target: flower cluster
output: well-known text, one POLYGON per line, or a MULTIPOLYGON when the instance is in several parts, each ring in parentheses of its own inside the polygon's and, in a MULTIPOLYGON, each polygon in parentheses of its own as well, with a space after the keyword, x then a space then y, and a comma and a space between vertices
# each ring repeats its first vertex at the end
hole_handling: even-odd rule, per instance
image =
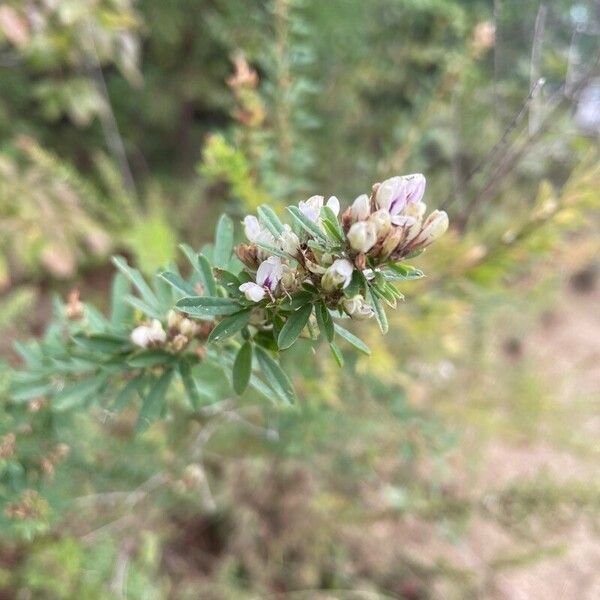
POLYGON ((163 324, 158 319, 154 319, 149 322, 138 326, 131 332, 130 339, 134 345, 144 349, 163 348, 176 352, 183 350, 192 340, 197 339, 205 340, 214 326, 211 322, 197 321, 186 318, 180 313, 170 309, 167 317, 167 330, 163 329, 163 324))
POLYGON ((324 196, 314 196, 290 209, 294 227, 281 223, 270 213, 259 213, 259 217, 247 216, 243 221, 246 237, 250 243, 237 246, 237 254, 252 277, 252 281, 245 281, 239 288, 249 302, 271 304, 282 298, 289 298, 302 289, 317 289, 328 308, 341 310, 354 319, 367 319, 375 314, 375 307, 365 300, 366 288, 380 276, 388 274, 389 268, 404 258, 413 256, 427 247, 445 232, 448 226, 448 217, 446 212, 435 210, 425 219, 426 206, 423 201, 426 183, 422 174, 393 177, 373 186, 372 193, 360 195, 340 217, 340 202, 335 196, 325 201, 324 196))

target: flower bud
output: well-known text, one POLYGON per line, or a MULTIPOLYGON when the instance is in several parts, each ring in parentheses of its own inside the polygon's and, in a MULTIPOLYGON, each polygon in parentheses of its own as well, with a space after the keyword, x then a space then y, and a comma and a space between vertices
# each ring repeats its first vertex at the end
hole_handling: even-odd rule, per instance
POLYGON ((405 234, 405 230, 400 227, 394 227, 389 232, 383 242, 382 247, 380 254, 380 258, 386 258, 392 254, 392 253, 401 242, 405 234))
POLYGON ((353 221, 364 221, 369 217, 370 213, 370 202, 369 198, 365 193, 356 198, 351 206, 351 212, 353 221))
POLYGON ((305 201, 300 201, 298 206, 301 212, 309 219, 314 222, 318 220, 322 206, 323 206, 324 196, 316 195, 311 197, 305 201))
POLYGON ((329 292, 340 287, 344 288, 348 286, 352 278, 353 266, 351 262, 346 259, 337 259, 326 271, 321 280, 321 284, 325 292, 329 292))
POLYGON ((346 298, 342 300, 342 307, 348 316, 356 320, 365 320, 371 318, 374 314, 374 310, 370 305, 366 304, 362 295, 358 294, 351 298, 346 298))
POLYGON ((189 342, 189 338, 182 334, 177 334, 171 342, 172 347, 175 352, 179 352, 183 350, 189 342))
POLYGON ((179 329, 180 333, 190 338, 195 335, 197 330, 197 326, 195 322, 187 318, 183 318, 179 325, 179 329))
POLYGON ((377 233, 374 224, 371 222, 359 221, 351 226, 347 236, 351 247, 358 252, 365 253, 373 247, 377 240, 377 233))
POLYGON ((284 288, 289 289, 294 285, 296 277, 296 270, 291 268, 287 265, 283 265, 283 273, 281 279, 281 283, 284 288))
POLYGON ((420 233, 415 240, 421 248, 429 245, 439 238, 448 229, 449 221, 447 213, 444 211, 434 210, 426 220, 420 233))
POLYGON ((169 329, 175 329, 179 327, 183 319, 182 315, 176 311, 170 309, 167 316, 167 324, 169 329))
POLYGON ((336 217, 338 216, 340 209, 340 204, 338 198, 335 196, 331 196, 328 200, 326 204, 326 206, 330 208, 336 217))
POLYGON ((381 209, 372 214, 369 218, 369 222, 373 223, 377 235, 377 239, 382 239, 386 236, 389 231, 391 227, 391 217, 388 211, 381 209))
POLYGON ((282 250, 287 253, 293 256, 297 253, 300 244, 298 236, 294 233, 289 225, 285 223, 284 229, 279 240, 279 245, 282 250))

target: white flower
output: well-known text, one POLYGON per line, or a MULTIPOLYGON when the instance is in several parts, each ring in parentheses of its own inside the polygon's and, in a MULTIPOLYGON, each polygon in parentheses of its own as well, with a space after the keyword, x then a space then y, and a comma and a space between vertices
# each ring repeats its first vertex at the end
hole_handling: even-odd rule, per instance
POLYGON ((369 217, 370 213, 370 202, 369 198, 366 194, 362 194, 356 198, 351 206, 351 213, 353 221, 361 221, 365 220, 369 217))
POLYGON ((444 211, 434 210, 429 216, 424 223, 421 231, 415 240, 419 247, 424 247, 429 245, 439 238, 448 229, 449 223, 448 214, 444 211))
POLYGON ((365 320, 374 316, 374 310, 369 304, 365 303, 363 296, 359 294, 351 298, 346 298, 342 300, 342 306, 347 315, 356 320, 365 320))
POLYGON ((326 204, 326 206, 330 208, 337 218, 340 210, 340 204, 338 198, 334 196, 331 196, 328 200, 326 204))
POLYGON ((257 271, 256 278, 257 285, 267 288, 273 292, 276 288, 283 275, 283 266, 279 257, 275 256, 271 256, 266 260, 262 262, 257 271))
POLYGON ((297 253, 300 244, 298 236, 294 233, 289 225, 285 223, 284 229, 278 241, 281 250, 293 256, 297 253))
POLYGON ((284 273, 284 266, 279 258, 275 256, 271 256, 266 260, 262 262, 258 268, 256 276, 256 283, 252 282, 247 282, 240 285, 239 290, 243 292, 245 296, 249 301, 255 302, 259 302, 265 297, 267 290, 274 292, 284 273))
POLYGON ((381 209, 373 213, 369 218, 369 222, 373 223, 376 233, 378 239, 381 239, 386 236, 389 231, 391 227, 391 218, 389 212, 383 209, 381 209))
POLYGON ((274 239, 271 233, 267 229, 263 227, 255 216, 250 215, 245 217, 243 221, 245 234, 248 240, 254 243, 258 242, 273 245, 274 243, 274 239))
POLYGON ((347 235, 350 244, 353 249, 359 252, 365 253, 373 247, 377 240, 377 232, 375 226, 372 222, 364 221, 359 221, 352 225, 347 235))
POLYGON ((392 223, 396 225, 409 225, 413 223, 412 219, 407 220, 403 214, 404 209, 410 204, 416 204, 420 202, 424 194, 426 182, 423 174, 414 174, 401 177, 396 176, 386 180, 382 183, 377 190, 375 198, 376 203, 379 208, 387 210, 391 216, 392 223))
POLYGON ((239 286, 239 290, 243 292, 247 300, 254 302, 260 302, 264 298, 266 294, 266 290, 261 286, 255 283, 251 282, 247 282, 239 286))
POLYGON ((150 346, 162 344, 166 342, 167 335, 163 328, 161 322, 154 318, 150 326, 146 325, 142 325, 135 328, 132 332, 130 338, 133 343, 139 347, 146 348, 150 346))
POLYGON ((324 196, 316 195, 311 197, 305 201, 300 201, 298 206, 301 212, 309 219, 314 222, 318 220, 320 213, 322 206, 323 208, 324 196))
POLYGON ((350 284, 354 268, 351 262, 346 259, 336 259, 330 267, 326 271, 322 278, 321 282, 322 286, 325 291, 331 291, 336 288, 340 287, 345 288, 350 284))

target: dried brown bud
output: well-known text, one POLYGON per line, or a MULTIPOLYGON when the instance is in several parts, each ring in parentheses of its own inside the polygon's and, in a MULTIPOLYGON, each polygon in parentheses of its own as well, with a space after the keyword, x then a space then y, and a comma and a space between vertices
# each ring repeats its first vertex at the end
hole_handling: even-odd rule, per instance
POLYGON ((357 268, 361 271, 363 271, 366 267, 366 255, 363 253, 359 253, 355 258, 354 263, 357 268))
POLYGON ((0 459, 5 459, 11 457, 14 453, 16 442, 16 437, 14 433, 10 432, 3 436, 0 440, 0 459))
POLYGON ((255 244, 239 244, 235 249, 235 253, 244 265, 255 271, 259 265, 258 250, 255 244))
POLYGON ((74 289, 69 292, 67 299, 67 304, 65 308, 65 313, 68 319, 73 320, 77 320, 82 318, 84 314, 84 306, 80 300, 80 293, 78 289, 74 289))
POLYGON ((235 73, 227 79, 227 85, 235 90, 242 87, 255 89, 258 84, 258 73, 250 66, 243 53, 239 52, 234 55, 233 60, 235 71, 235 73))

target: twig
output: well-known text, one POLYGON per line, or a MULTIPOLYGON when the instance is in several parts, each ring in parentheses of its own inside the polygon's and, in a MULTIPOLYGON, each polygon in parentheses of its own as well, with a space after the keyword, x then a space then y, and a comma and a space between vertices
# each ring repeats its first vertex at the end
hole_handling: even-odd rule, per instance
POLYGON ((132 541, 127 539, 122 543, 116 558, 114 571, 109 590, 119 598, 126 598, 126 586, 130 560, 133 547, 132 541))
MULTIPOLYGON (((535 22, 530 65, 530 86, 533 90, 535 85, 540 79, 540 65, 543 41, 547 14, 548 10, 546 5, 543 1, 539 7, 535 22)), ((540 93, 534 93, 530 104, 529 119, 529 132, 532 136, 539 127, 541 115, 540 93)), ((541 87, 535 88, 541 91, 541 87)))
MULTIPOLYGON (((509 137, 520 124, 527 113, 531 102, 538 87, 544 84, 544 80, 538 80, 530 90, 521 107, 505 130, 500 138, 488 152, 484 156, 468 173, 463 182, 464 187, 472 180, 472 178, 485 167, 493 163, 500 155, 501 150, 503 150, 509 137)), ((458 197, 453 191, 441 205, 441 209, 445 209, 453 203, 458 197)))
POLYGON ((94 39, 93 30, 88 22, 89 46, 92 61, 87 61, 87 69, 98 91, 104 102, 104 110, 101 110, 99 116, 102 129, 107 145, 115 157, 119 165, 125 187, 133 193, 137 195, 137 191, 135 182, 127 157, 125 147, 111 103, 105 78, 102 69, 94 39))

